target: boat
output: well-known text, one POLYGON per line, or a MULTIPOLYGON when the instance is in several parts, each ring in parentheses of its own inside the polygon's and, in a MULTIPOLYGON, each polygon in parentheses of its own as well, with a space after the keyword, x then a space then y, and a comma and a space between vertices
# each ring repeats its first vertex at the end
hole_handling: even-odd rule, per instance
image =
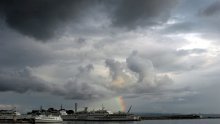
POLYGON ((75 108, 75 113, 74 113, 70 115, 62 115, 63 120, 66 121, 76 121, 74 120, 83 121, 138 121, 142 119, 140 117, 130 113, 129 114, 131 107, 129 108, 128 112, 120 112, 120 111, 116 113, 110 112, 112 111, 107 111, 103 106, 102 109, 94 111, 95 110, 91 111, 88 111, 88 106, 87 108, 86 106, 84 111, 77 112, 76 106, 75 108))
POLYGON ((14 122, 16 119, 17 118, 16 111, 15 112, 12 108, 12 110, 0 110, 0 122, 14 122))
POLYGON ((59 123, 63 122, 63 118, 62 120, 61 116, 47 115, 46 115, 40 114, 42 115, 38 115, 34 117, 34 122, 37 123, 59 123))
POLYGON ((75 116, 75 120, 90 121, 139 121, 140 119, 140 117, 135 115, 123 112, 113 113, 108 113, 107 110, 104 114, 104 112, 102 113, 101 114, 99 110, 99 112, 98 111, 94 112, 95 113, 91 112, 86 114, 79 114, 75 116))

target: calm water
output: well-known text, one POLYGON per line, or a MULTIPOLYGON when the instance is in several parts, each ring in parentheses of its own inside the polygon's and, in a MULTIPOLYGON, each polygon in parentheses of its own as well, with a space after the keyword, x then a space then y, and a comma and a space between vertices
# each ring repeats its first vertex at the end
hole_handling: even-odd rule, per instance
MULTIPOLYGON (((95 122, 81 121, 65 122, 62 123, 65 124, 220 124, 220 119, 197 119, 195 120, 145 120, 141 121, 129 122, 96 122, 94 121, 95 122)), ((5 122, 4 124, 6 124, 5 122)), ((7 124, 9 124, 8 122, 7 124)), ((12 124, 11 122, 10 124, 12 124)), ((13 124, 15 124, 14 122, 13 124)), ((51 122, 50 124, 52 124, 51 122)))
POLYGON ((141 121, 127 122, 85 122, 87 121, 83 122, 85 121, 71 122, 65 122, 62 124, 220 124, 220 119, 197 119, 195 120, 145 120, 141 121))

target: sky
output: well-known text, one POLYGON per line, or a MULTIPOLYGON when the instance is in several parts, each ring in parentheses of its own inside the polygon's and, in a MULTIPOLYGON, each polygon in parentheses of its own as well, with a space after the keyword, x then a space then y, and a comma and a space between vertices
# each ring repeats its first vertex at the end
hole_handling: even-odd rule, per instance
POLYGON ((214 0, 113 0, 21 0, 0 0, 0 109, 9 109, 15 107, 21 112, 25 112, 35 109, 39 109, 41 105, 45 108, 51 107, 59 108, 62 103, 64 108, 73 109, 75 102, 78 102, 80 109, 88 105, 90 110, 101 108, 102 103, 108 109, 115 111, 127 111, 130 105, 132 105, 131 112, 168 113, 220 113, 219 83, 220 65, 220 0, 214 0))

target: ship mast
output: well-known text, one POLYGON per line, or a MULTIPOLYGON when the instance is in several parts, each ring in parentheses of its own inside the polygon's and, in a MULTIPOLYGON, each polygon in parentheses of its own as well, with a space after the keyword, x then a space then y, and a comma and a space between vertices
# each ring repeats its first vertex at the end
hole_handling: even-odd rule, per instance
POLYGON ((103 104, 102 105, 102 110, 106 109, 105 108, 103 104))

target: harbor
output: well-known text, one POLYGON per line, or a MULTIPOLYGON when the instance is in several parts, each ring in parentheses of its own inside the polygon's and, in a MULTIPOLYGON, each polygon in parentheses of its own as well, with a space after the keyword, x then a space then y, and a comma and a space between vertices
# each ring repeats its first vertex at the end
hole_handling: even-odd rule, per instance
POLYGON ((218 115, 212 115, 192 114, 142 114, 134 114, 130 112, 132 108, 132 106, 130 106, 127 112, 117 111, 119 112, 112 112, 108 110, 102 105, 100 109, 96 110, 93 110, 89 111, 88 107, 84 107, 84 109, 80 109, 80 112, 78 109, 78 105, 76 102, 74 108, 69 110, 65 109, 61 105, 60 109, 51 108, 45 109, 41 106, 39 110, 33 110, 24 114, 22 114, 16 111, 16 107, 10 110, 0 110, 0 123, 61 123, 65 121, 67 122, 82 121, 95 121, 99 122, 108 121, 118 121, 116 122, 124 121, 128 121, 159 120, 180 120, 205 119, 216 119, 220 118, 220 116, 218 115))
POLYGON ((10 110, 0 110, 0 123, 53 123, 73 122, 78 121, 94 121, 98 122, 111 121, 115 121, 119 122, 124 121, 124 122, 128 121, 132 121, 163 120, 188 120, 215 119, 219 119, 220 115, 216 114, 217 115, 205 114, 155 114, 151 113, 139 114, 135 114, 129 113, 132 107, 131 105, 127 112, 112 112, 108 110, 107 111, 103 105, 101 109, 89 111, 87 106, 82 110, 78 111, 77 103, 75 103, 75 105, 74 110, 67 110, 61 107, 60 109, 56 109, 52 108, 44 109, 41 106, 39 110, 33 110, 30 112, 25 113, 27 114, 22 114, 16 111, 16 107, 10 110))
POLYGON ((130 113, 132 106, 130 106, 129 110, 126 112, 122 112, 120 111, 116 112, 112 112, 108 110, 107 111, 103 105, 101 109, 89 111, 87 106, 82 111, 78 111, 78 105, 76 102, 75 105, 74 110, 66 110, 61 107, 60 109, 49 108, 46 110, 41 107, 40 108, 39 110, 32 110, 31 112, 27 112, 27 114, 21 114, 15 110, 15 108, 11 110, 1 110, 0 113, 0 123, 60 123, 64 121, 140 121, 141 117, 130 113))

